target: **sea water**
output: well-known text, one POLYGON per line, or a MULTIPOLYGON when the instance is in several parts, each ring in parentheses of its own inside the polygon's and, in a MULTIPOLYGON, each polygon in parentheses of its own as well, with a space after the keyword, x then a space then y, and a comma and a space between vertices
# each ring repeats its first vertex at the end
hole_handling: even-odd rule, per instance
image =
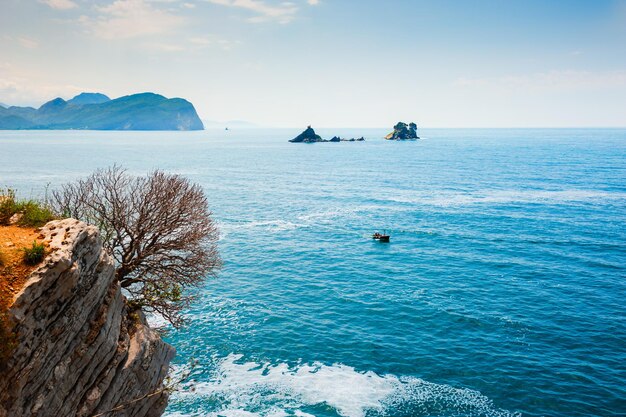
POLYGON ((423 129, 423 140, 406 142, 383 141, 384 129, 319 129, 321 136, 367 137, 365 142, 293 144, 286 141, 299 133, 298 129, 183 132, 107 132, 61 131, 0 132, 0 186, 16 187, 21 197, 40 197, 65 182, 118 162, 137 175, 156 168, 184 175, 203 186, 221 233, 219 247, 225 265, 216 279, 210 279, 197 292, 197 300, 185 314, 189 326, 168 332, 166 340, 178 349, 173 375, 189 375, 171 397, 166 416, 300 416, 356 417, 373 416, 625 416, 626 410, 626 130, 463 130, 423 129), (388 244, 371 240, 371 233, 386 230, 392 237, 388 244))

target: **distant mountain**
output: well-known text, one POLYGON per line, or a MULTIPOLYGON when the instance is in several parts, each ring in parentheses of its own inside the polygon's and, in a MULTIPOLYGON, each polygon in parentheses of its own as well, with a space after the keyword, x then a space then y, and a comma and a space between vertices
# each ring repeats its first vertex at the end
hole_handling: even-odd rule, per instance
POLYGON ((0 107, 6 108, 10 107, 9 106, 5 104, 0 102, 0 107))
POLYGON ((78 129, 101 130, 203 130, 203 125, 191 103, 183 99, 178 98, 168 99, 160 95, 152 93, 142 93, 122 97, 112 100, 105 95, 98 93, 83 93, 67 101, 60 98, 56 98, 44 104, 38 109, 27 107, 16 107, 0 108, 0 129, 78 129))
POLYGON ((109 97, 103 94, 99 93, 84 93, 84 92, 67 101, 68 104, 79 105, 94 104, 98 104, 110 101, 112 100, 109 97))

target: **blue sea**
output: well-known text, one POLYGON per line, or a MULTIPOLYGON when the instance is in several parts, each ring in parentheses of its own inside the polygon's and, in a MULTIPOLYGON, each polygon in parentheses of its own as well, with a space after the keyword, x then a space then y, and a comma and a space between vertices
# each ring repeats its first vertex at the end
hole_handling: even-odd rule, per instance
POLYGON ((626 416, 626 130, 612 129, 454 129, 422 129, 420 142, 384 142, 385 129, 318 129, 321 136, 366 136, 366 142, 299 144, 286 142, 299 133, 298 129, 186 132, 108 132, 62 131, 0 132, 0 186, 17 187, 22 197, 44 197, 45 191, 117 162, 138 175, 155 168, 183 174, 204 187, 221 231, 220 250, 224 263, 222 271, 197 291, 198 298, 186 315, 190 325, 165 336, 178 352, 173 373, 191 375, 172 396, 165 416, 281 417, 462 416, 626 416), (389 244, 372 241, 371 233, 385 230, 392 236, 389 244))

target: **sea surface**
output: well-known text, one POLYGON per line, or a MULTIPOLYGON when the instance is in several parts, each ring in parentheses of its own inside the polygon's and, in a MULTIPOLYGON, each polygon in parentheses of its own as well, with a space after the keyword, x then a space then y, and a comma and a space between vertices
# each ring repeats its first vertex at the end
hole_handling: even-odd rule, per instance
POLYGON ((220 249, 224 262, 222 272, 197 291, 198 300, 186 314, 189 326, 169 333, 166 340, 177 348, 175 375, 192 374, 172 396, 166 416, 280 417, 451 416, 626 416, 626 130, 582 129, 460 130, 422 129, 420 142, 384 142, 382 129, 319 129, 322 136, 366 136, 366 142, 299 144, 287 143, 298 129, 185 132, 109 132, 63 131, 0 132, 0 186, 15 187, 23 197, 41 197, 61 184, 117 162, 139 175, 155 168, 183 174, 204 187, 221 231, 220 249), (371 233, 386 230, 392 235, 388 245, 371 240, 371 233))

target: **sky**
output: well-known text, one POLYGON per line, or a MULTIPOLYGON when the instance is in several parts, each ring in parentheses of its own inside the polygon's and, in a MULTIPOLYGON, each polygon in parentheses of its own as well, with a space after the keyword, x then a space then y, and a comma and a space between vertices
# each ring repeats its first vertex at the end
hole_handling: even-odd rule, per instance
POLYGON ((113 98, 145 91, 191 100, 202 119, 222 121, 243 120, 267 127, 390 127, 398 121, 415 121, 422 127, 626 127, 626 0, 268 0, 0 0, 0 103, 37 106, 57 96, 68 99, 81 92, 101 92, 113 98))

